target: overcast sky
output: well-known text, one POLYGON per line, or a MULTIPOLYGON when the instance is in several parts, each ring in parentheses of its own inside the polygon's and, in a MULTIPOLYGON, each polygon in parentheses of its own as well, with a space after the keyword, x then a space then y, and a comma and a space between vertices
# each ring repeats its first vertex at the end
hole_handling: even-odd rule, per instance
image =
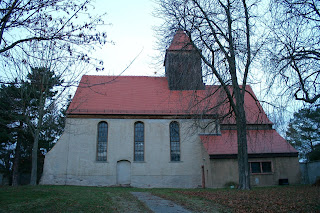
POLYGON ((136 56, 139 56, 133 63, 122 75, 131 75, 158 76, 163 73, 164 68, 161 65, 155 66, 153 57, 155 57, 158 53, 155 49, 155 45, 156 41, 155 34, 152 28, 162 21, 152 16, 153 9, 156 5, 150 0, 97 0, 93 2, 96 7, 97 12, 102 13, 106 12, 108 14, 105 18, 106 23, 110 23, 112 25, 104 27, 109 39, 113 41, 114 45, 110 44, 106 44, 102 49, 96 52, 97 56, 103 59, 105 68, 104 72, 97 72, 93 71, 88 74, 111 75, 117 75, 125 69, 136 56))

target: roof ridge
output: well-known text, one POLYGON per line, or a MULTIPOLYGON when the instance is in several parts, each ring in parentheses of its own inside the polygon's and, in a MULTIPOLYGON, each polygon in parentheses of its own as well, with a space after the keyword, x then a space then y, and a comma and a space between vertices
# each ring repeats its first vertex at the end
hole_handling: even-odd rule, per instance
POLYGON ((138 75, 140 76, 130 75, 84 75, 82 76, 93 77, 118 77, 116 78, 121 77, 140 77, 155 78, 167 78, 163 76, 146 76, 146 75, 144 76, 140 75, 142 76, 138 75))
MULTIPOLYGON (((86 74, 82 76, 82 78, 85 77, 114 77, 115 79, 118 78, 153 78, 164 79, 168 77, 163 76, 142 76, 124 75, 88 75, 86 74)), ((222 86, 218 84, 207 84, 204 86, 209 87, 218 87, 222 86)), ((252 92, 254 96, 256 96, 255 95, 252 88, 250 84, 248 84, 245 86, 249 88, 249 91, 247 92, 252 92)), ((232 85, 227 85, 228 87, 232 87, 232 85)), ((242 85, 238 85, 241 87, 242 87, 242 85)))

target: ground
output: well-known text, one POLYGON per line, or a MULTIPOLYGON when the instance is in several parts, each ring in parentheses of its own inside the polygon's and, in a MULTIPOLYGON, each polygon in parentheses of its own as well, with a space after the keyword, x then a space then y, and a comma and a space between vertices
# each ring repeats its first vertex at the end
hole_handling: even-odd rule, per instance
POLYGON ((39 186, 33 187, 29 186, 11 187, 0 187, 0 212, 151 212, 144 203, 138 200, 131 192, 147 192, 175 202, 181 205, 192 212, 320 212, 320 188, 313 186, 285 186, 258 188, 248 191, 241 191, 234 189, 148 189, 126 188, 90 187, 68 186, 39 186))

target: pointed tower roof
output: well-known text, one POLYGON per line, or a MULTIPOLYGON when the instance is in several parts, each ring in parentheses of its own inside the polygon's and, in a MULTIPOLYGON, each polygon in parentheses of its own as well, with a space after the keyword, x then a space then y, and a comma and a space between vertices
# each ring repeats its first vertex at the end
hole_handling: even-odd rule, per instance
POLYGON ((172 40, 171 44, 167 50, 192 50, 196 49, 192 46, 190 37, 181 29, 179 29, 174 36, 173 40, 172 40))

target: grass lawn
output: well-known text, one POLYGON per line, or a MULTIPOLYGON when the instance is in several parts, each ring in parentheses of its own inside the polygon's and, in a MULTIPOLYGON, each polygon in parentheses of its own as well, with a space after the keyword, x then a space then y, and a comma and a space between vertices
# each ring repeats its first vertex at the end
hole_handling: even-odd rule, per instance
POLYGON ((34 187, 30 186, 21 186, 17 187, 0 187, 0 212, 77 212, 148 212, 148 209, 139 201, 135 197, 128 192, 132 190, 131 188, 117 188, 95 187, 67 186, 38 186, 34 187))
POLYGON ((258 188, 248 191, 243 191, 227 189, 148 189, 126 188, 91 187, 69 186, 23 186, 19 187, 0 187, 0 212, 150 212, 146 206, 129 193, 135 191, 146 191, 173 201, 195 212, 320 212, 320 188, 309 186, 294 186, 274 187, 258 188))

